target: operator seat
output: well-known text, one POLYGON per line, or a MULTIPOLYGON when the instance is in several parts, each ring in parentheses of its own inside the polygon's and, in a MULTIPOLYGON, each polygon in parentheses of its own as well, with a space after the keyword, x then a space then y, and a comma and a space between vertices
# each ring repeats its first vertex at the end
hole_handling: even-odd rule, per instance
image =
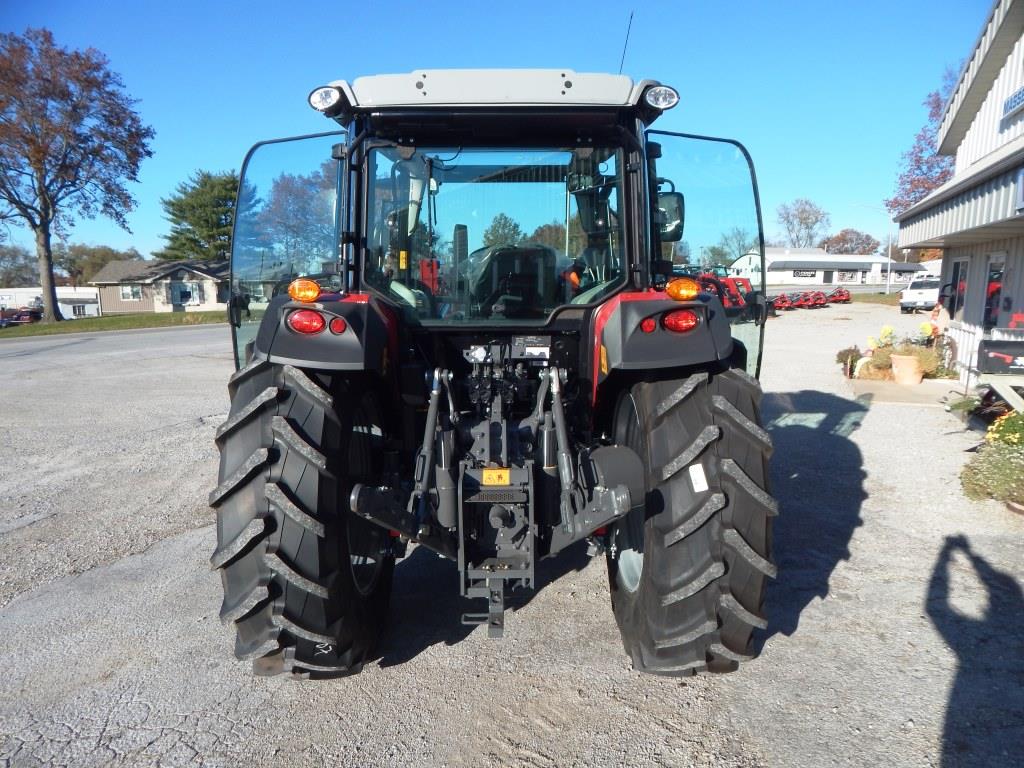
POLYGON ((475 302, 479 303, 485 316, 489 316, 497 305, 501 305, 503 314, 508 317, 540 317, 559 303, 555 251, 549 247, 537 244, 509 245, 492 247, 482 258, 477 276, 473 281, 472 295, 475 302))

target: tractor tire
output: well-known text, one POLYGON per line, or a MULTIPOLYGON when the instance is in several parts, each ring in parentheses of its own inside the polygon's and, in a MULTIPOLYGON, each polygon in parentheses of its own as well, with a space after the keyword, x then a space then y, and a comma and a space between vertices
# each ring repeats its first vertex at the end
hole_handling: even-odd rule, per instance
POLYGON ((284 673, 305 677, 331 677, 359 672, 385 624, 394 564, 389 533, 353 515, 348 508, 348 495, 354 482, 374 482, 379 471, 384 428, 373 392, 353 378, 319 376, 290 366, 254 361, 236 373, 229 382, 231 404, 228 418, 215 435, 220 451, 219 484, 208 501, 217 510, 217 548, 210 561, 221 573, 224 596, 219 618, 236 629, 235 656, 253 662, 254 673, 265 675, 284 673))
POLYGON ((644 461, 647 476, 646 497, 613 529, 608 560, 612 605, 626 651, 635 669, 654 674, 685 677, 703 671, 730 672, 752 657, 752 630, 767 627, 764 604, 767 580, 777 574, 771 558, 771 524, 778 508, 768 489, 768 461, 771 451, 771 438, 759 424, 761 391, 758 381, 737 368, 718 372, 699 372, 685 379, 636 384, 619 399, 614 426, 616 443, 634 448, 644 461))

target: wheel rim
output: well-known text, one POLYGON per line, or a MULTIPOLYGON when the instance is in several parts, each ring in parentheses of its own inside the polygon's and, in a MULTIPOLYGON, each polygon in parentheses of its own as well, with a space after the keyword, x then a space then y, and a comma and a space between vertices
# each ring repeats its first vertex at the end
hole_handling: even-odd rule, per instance
MULTIPOLYGON (((354 586, 359 593, 365 596, 373 591, 382 572, 389 545, 387 533, 379 527, 350 513, 345 516, 350 569, 354 586)), ((348 453, 348 471, 354 482, 375 482, 374 457, 379 454, 383 435, 376 417, 376 410, 364 399, 355 411, 348 453)))
MULTIPOLYGON (((644 557, 644 529, 646 514, 645 505, 641 504, 633 507, 623 520, 617 523, 614 540, 617 551, 616 560, 616 578, 619 585, 628 592, 635 592, 639 586, 643 569, 644 557)), ((615 432, 615 442, 633 449, 642 456, 646 455, 642 445, 643 437, 636 405, 632 395, 626 395, 620 404, 616 415, 615 432)))

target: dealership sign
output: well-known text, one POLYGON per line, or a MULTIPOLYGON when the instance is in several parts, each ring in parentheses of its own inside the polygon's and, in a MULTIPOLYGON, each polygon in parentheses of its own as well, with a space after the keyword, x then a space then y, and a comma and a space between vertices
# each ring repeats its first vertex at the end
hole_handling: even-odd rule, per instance
POLYGON ((793 277, 800 278, 813 278, 817 276, 816 270, 793 270, 793 277))
POLYGON ((1021 88, 1009 96, 1003 103, 1003 119, 1016 114, 1024 108, 1024 88, 1021 88))

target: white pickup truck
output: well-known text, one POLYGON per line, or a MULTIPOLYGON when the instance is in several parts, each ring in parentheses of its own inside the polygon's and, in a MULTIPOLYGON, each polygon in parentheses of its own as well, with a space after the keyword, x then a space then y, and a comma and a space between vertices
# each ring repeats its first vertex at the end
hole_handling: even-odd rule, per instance
POLYGON ((900 293, 900 308, 902 313, 911 313, 921 309, 931 310, 938 301, 940 285, 940 279, 932 276, 914 277, 909 285, 900 293))

